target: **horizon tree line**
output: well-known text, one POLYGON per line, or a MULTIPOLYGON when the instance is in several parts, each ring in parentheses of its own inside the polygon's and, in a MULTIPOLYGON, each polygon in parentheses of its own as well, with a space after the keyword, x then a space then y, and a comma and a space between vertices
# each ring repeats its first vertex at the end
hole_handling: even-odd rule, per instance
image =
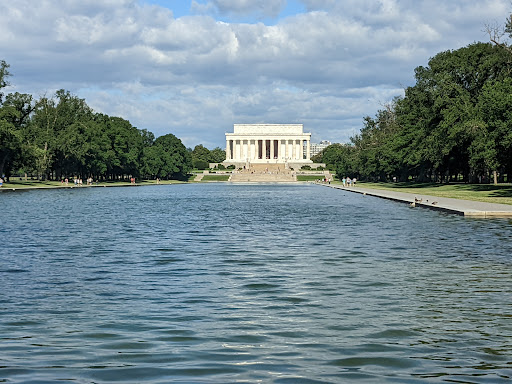
POLYGON ((36 175, 38 179, 59 180, 76 177, 81 178, 91 177, 97 180, 117 180, 132 177, 147 179, 185 179, 193 167, 208 165, 209 162, 218 162, 224 160, 226 152, 218 147, 211 151, 201 145, 192 150, 185 147, 179 138, 170 133, 156 138, 152 132, 134 127, 129 121, 122 118, 94 112, 84 100, 62 89, 49 97, 45 95, 36 101, 32 95, 15 92, 4 95, 1 90, 8 86, 9 66, 3 59, 0 63, 0 175, 8 179, 14 174, 25 174, 36 175))
POLYGON ((501 32, 496 29, 488 29, 491 41, 487 43, 477 42, 462 48, 441 52, 430 59, 427 66, 420 66, 415 69, 415 85, 406 88, 404 96, 395 98, 373 117, 364 117, 363 126, 358 134, 350 138, 350 144, 334 144, 326 148, 316 159, 329 165, 340 177, 349 176, 368 181, 393 181, 443 182, 456 181, 476 183, 492 181, 496 183, 512 180, 512 46, 498 38, 505 36, 512 38, 512 14, 501 32))

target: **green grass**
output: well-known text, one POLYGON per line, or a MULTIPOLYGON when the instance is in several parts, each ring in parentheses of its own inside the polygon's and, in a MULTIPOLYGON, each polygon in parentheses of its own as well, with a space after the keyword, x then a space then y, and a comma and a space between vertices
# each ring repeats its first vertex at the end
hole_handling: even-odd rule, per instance
POLYGON ((207 174, 209 175, 204 175, 204 176, 201 181, 206 181, 204 182, 213 181, 228 181, 230 174, 207 174))
MULTIPOLYGON (((425 183, 379 183, 357 182, 357 186, 366 188, 390 190, 414 194, 419 194, 435 196, 493 203, 507 204, 512 205, 512 184, 500 184, 496 186, 489 184, 447 184, 425 183)), ((335 184, 342 184, 338 180, 335 184)))
MULTIPOLYGON (((19 180, 19 178, 11 178, 11 182, 7 183, 4 182, 2 189, 19 189, 42 188, 52 188, 67 187, 64 183, 57 181, 19 180)), ((128 181, 105 181, 103 182, 93 183, 92 187, 93 186, 128 186, 132 184, 128 181)), ((156 180, 137 180, 135 185, 155 185, 157 184, 156 180)), ((159 184, 175 184, 182 183, 185 181, 173 180, 161 180, 159 184)), ((76 187, 71 179, 67 186, 68 187, 76 187)), ((87 187, 85 179, 82 188, 87 187)))
MULTIPOLYGON (((60 187, 65 185, 61 185, 60 181, 49 181, 27 180, 28 181, 11 178, 11 181, 7 183, 4 181, 2 188, 45 188, 60 187)), ((69 185, 73 185, 72 181, 69 185)))
POLYGON ((297 181, 312 181, 321 180, 323 179, 323 175, 318 175, 297 175, 297 181))

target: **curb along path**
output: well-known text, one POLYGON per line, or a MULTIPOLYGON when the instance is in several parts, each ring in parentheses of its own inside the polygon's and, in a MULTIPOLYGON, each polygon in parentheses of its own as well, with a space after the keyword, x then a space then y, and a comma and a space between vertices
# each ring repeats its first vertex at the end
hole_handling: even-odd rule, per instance
POLYGON ((483 218, 512 218, 512 205, 491 203, 439 197, 435 196, 374 189, 355 187, 346 187, 334 185, 320 184, 324 186, 365 195, 377 197, 400 202, 412 204, 417 207, 421 207, 461 215, 466 217, 483 218))

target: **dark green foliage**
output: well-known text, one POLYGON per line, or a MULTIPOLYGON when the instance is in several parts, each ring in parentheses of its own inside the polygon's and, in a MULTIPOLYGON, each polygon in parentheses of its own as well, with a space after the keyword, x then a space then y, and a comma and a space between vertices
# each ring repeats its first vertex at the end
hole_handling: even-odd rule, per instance
POLYGON ((144 154, 144 169, 146 177, 158 177, 164 179, 185 179, 192 166, 191 154, 177 137, 171 134, 167 134, 156 139, 151 147, 146 147, 144 154))
POLYGON ((327 147, 322 154, 322 160, 327 164, 335 164, 339 177, 348 176, 371 181, 409 180, 447 182, 455 179, 470 182, 488 180, 493 175, 512 175, 512 77, 508 52, 502 47, 484 43, 476 43, 454 51, 441 52, 430 60, 427 67, 416 67, 416 85, 406 88, 404 97, 395 99, 374 117, 366 117, 360 133, 353 137, 351 146, 327 147))
POLYGON ((312 156, 311 159, 313 162, 314 163, 323 163, 323 159, 322 152, 321 152, 317 154, 312 156))
POLYGON ((194 161, 193 159, 193 168, 200 170, 204 170, 209 169, 209 163, 203 160, 199 159, 195 159, 194 161))
POLYGON ((221 147, 217 147, 210 151, 210 155, 209 162, 214 163, 219 163, 225 160, 226 160, 226 152, 225 150, 220 148, 221 147))
POLYGON ((192 152, 192 158, 195 165, 196 160, 197 161, 201 161, 207 163, 209 162, 210 158, 210 150, 205 147, 201 144, 197 145, 196 145, 192 152))
MULTIPOLYGON (((61 179, 74 177, 117 180, 131 177, 172 178, 184 179, 191 167, 191 157, 179 139, 172 135, 165 135, 155 140, 154 135, 145 129, 139 130, 124 119, 95 113, 83 100, 64 90, 58 90, 53 97, 42 97, 36 103, 30 95, 15 93, 0 98, 0 176, 5 173, 7 177, 13 172, 23 172, 35 174, 44 179, 61 179)), ((1 60, 0 65, 0 89, 7 85, 8 65, 1 60)))
POLYGON ((225 150, 218 147, 212 150, 210 150, 199 143, 192 151, 191 150, 193 167, 197 169, 208 169, 210 163, 220 163, 226 159, 226 155, 225 150))

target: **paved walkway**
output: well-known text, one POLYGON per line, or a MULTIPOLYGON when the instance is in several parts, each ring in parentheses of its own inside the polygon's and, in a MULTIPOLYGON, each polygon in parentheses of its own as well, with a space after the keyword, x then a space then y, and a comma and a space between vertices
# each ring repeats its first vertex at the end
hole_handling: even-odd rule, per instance
POLYGON ((334 185, 321 184, 329 187, 346 191, 368 195, 411 204, 415 206, 448 212, 468 217, 485 218, 512 218, 512 205, 489 203, 449 198, 438 197, 434 196, 419 194, 414 194, 394 191, 373 189, 357 187, 346 187, 334 185))

